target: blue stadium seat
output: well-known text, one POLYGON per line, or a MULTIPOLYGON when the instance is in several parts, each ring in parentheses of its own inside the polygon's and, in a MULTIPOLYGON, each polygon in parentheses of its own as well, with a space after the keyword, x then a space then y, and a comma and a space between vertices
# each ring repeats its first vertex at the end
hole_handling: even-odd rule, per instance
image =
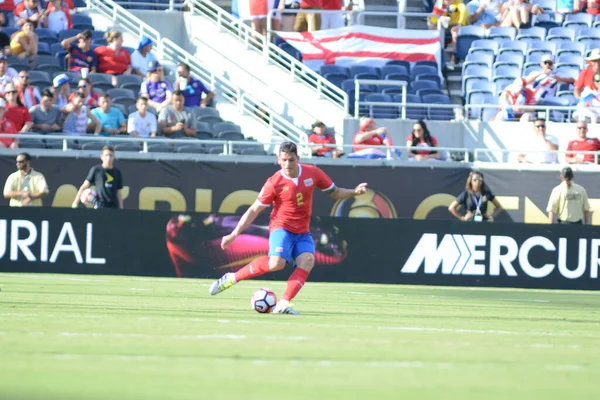
POLYGON ((327 74, 333 73, 338 74, 342 74, 347 76, 347 78, 350 78, 350 74, 348 69, 344 67, 337 65, 321 65, 319 69, 319 73, 323 76, 327 74))
MULTIPOLYGON (((354 89, 347 91, 349 102, 349 110, 351 115, 354 115, 355 111, 355 100, 356 98, 354 89)), ((367 95, 372 93, 374 91, 368 88, 361 89, 359 97, 359 102, 364 101, 367 95)), ((368 106, 360 106, 359 115, 364 116, 368 115, 369 111, 368 106)))
MULTIPOLYGON (((429 120, 439 120, 448 121, 454 119, 454 112, 452 108, 440 108, 428 107, 427 114, 429 120)), ((430 94, 422 97, 423 103, 428 104, 451 104, 450 98, 445 95, 434 94, 430 94)))
POLYGON ((421 80, 419 81, 415 81, 411 83, 410 93, 416 93, 417 90, 422 89, 430 89, 441 90, 441 89, 438 82, 436 82, 428 80, 421 80))
POLYGON ((43 55, 51 55, 55 54, 51 51, 51 48, 49 44, 45 42, 39 42, 38 45, 38 53, 36 54, 43 55))
POLYGON ((536 53, 544 54, 548 54, 552 55, 556 53, 557 46, 555 43, 544 41, 539 41, 532 43, 531 47, 527 50, 527 55, 528 55, 536 53))
POLYGON ((497 115, 498 111, 496 108, 484 108, 482 111, 482 112, 481 120, 484 122, 489 122, 497 115))
POLYGON ((538 63, 526 63, 524 68, 523 71, 522 76, 525 77, 532 73, 532 72, 536 72, 540 70, 540 64, 538 63))
POLYGON ((380 78, 380 76, 375 74, 367 73, 359 73, 355 75, 354 76, 353 80, 379 80, 380 78))
MULTIPOLYGON (((552 97, 548 98, 543 98, 543 105, 554 106, 570 106, 570 99, 563 97, 552 97)), ((550 110, 550 121, 557 122, 565 122, 565 120, 568 120, 569 115, 569 111, 564 111, 550 110)))
POLYGON ((84 24, 93 25, 92 19, 88 15, 80 14, 73 14, 71 15, 72 23, 75 24, 84 24))
MULTIPOLYGON (((565 53, 575 53, 579 54, 583 56, 585 52, 585 45, 581 43, 577 43, 568 41, 560 43, 557 51, 557 55, 561 55, 565 53)), ((600 47, 600 42, 599 40, 596 47, 593 48, 597 48, 600 47)))
POLYGON ((592 25, 594 27, 599 27, 600 25, 600 15, 596 15, 594 19, 594 21, 592 25))
POLYGON ((552 12, 556 11, 556 0, 533 0, 532 3, 534 4, 538 4, 538 6, 547 12, 552 12))
POLYGON ((540 14, 532 15, 532 26, 538 26, 546 29, 547 30, 558 27, 562 26, 563 18, 561 14, 550 12, 540 14))
MULTIPOLYGON (((397 107, 393 106, 381 106, 369 105, 369 115, 373 118, 397 118, 397 107)), ((369 94, 365 97, 365 101, 372 102, 380 102, 393 103, 393 98, 391 95, 378 93, 372 93, 374 94, 369 94)))
POLYGON ((491 27, 489 33, 488 38, 496 41, 509 40, 515 40, 517 31, 515 27, 491 27))
POLYGON ((575 30, 571 28, 563 27, 557 27, 549 29, 546 39, 547 41, 560 40, 566 40, 575 41, 575 30))
POLYGON ((492 69, 488 67, 474 66, 470 66, 465 70, 463 71, 462 84, 462 90, 463 94, 466 94, 466 84, 471 80, 478 80, 489 81, 492 76, 492 69))
MULTIPOLYGON (((397 86, 388 86, 384 88, 382 88, 381 93, 384 94, 388 94, 393 96, 395 95, 402 94, 403 90, 403 87, 397 86)), ((407 95, 408 93, 409 88, 407 86, 407 95)))
POLYGON ((58 35, 57 41, 60 42, 65 39, 75 36, 81 32, 81 30, 75 29, 67 29, 59 32, 58 35))
MULTIPOLYGON (((423 107, 406 107, 406 118, 413 120, 424 120, 426 116, 426 109, 423 107)), ((417 95, 413 94, 407 94, 406 97, 407 104, 418 104, 422 103, 421 99, 417 95)), ((395 103, 402 103, 402 95, 394 95, 393 99, 395 103)), ((399 111, 399 116, 401 116, 401 108, 399 111)))
POLYGON ((151 6, 145 5, 152 2, 148 0, 127 0, 127 2, 124 6, 124 8, 134 10, 153 10, 155 6, 151 6))
MULTIPOLYGON (((347 79, 342 82, 342 87, 341 85, 342 90, 346 91, 346 92, 355 90, 355 80, 353 79, 347 79)), ((361 93, 363 90, 367 90, 371 92, 375 92, 377 91, 375 86, 373 85, 362 84, 360 85, 361 93)))
POLYGON ((427 95, 433 94, 437 94, 441 95, 445 94, 440 90, 438 89, 426 88, 416 89, 415 93, 418 97, 422 98, 427 95))
POLYGON ((564 27, 572 26, 576 26, 591 27, 593 22, 594 17, 592 15, 585 13, 578 13, 574 14, 567 14, 565 20, 563 24, 564 27))
POLYGON ((500 66, 498 67, 493 69, 493 80, 495 76, 496 77, 500 76, 505 77, 512 77, 513 79, 521 76, 521 68, 518 68, 506 66, 500 66))
POLYGON ((370 66, 362 65, 354 65, 350 67, 350 77, 354 77, 358 74, 368 74, 376 76, 377 78, 370 78, 373 79, 378 79, 381 75, 381 71, 379 68, 370 66))
POLYGON ((419 81, 424 80, 432 81, 437 83, 440 88, 441 86, 441 79, 439 75, 437 74, 421 74, 416 77, 415 81, 419 81))
POLYGON ((302 60, 301 55, 301 54, 298 50, 288 43, 286 42, 285 42, 278 45, 279 48, 297 60, 300 61, 302 60))
POLYGON ((467 104, 473 104, 472 95, 479 93, 486 93, 492 95, 496 95, 496 86, 493 82, 480 81, 471 81, 467 84, 466 91, 467 92, 466 101, 467 104))
POLYGON ((50 29, 46 28, 36 28, 34 32, 38 35, 38 39, 40 43, 42 42, 50 44, 51 43, 56 43, 57 41, 57 36, 56 32, 50 29))
MULTIPOLYGON (((472 95, 470 100, 469 107, 469 118, 474 119, 482 119, 482 115, 484 108, 480 107, 477 107, 477 105, 489 105, 498 103, 498 98, 494 95, 484 92, 477 92, 472 95)), ((495 114, 498 110, 493 109, 495 114)))
POLYGON ((474 41, 485 38, 485 31, 484 27, 471 25, 469 26, 464 26, 459 29, 458 36, 456 44, 456 57, 460 60, 464 60, 469 51, 469 49, 474 41))
POLYGON ((577 79, 579 75, 580 69, 573 68, 569 67, 558 67, 560 68, 556 68, 557 74, 564 77, 570 77, 576 80, 577 79))
POLYGON ((506 40, 501 43, 500 48, 498 54, 509 52, 514 52, 522 54, 523 56, 527 53, 528 45, 525 41, 516 41, 506 40))
POLYGON ((42 65, 51 65, 55 66, 60 67, 60 62, 55 56, 51 55, 37 55, 33 57, 33 65, 34 69, 36 69, 42 65))
POLYGON ((411 76, 413 79, 417 76, 423 74, 438 74, 437 68, 433 67, 429 65, 423 65, 419 66, 415 66, 413 67, 411 72, 411 76))
POLYGON ((430 66, 436 69, 437 71, 438 67, 438 63, 436 61, 428 60, 419 60, 421 61, 416 61, 414 64, 415 67, 424 66, 430 66))
POLYGON ((397 81, 401 81, 409 83, 411 81, 410 76, 402 74, 389 74, 385 76, 385 80, 397 81))
POLYGON ((523 66, 524 59, 523 55, 513 52, 509 53, 505 52, 498 55, 494 64, 493 65, 494 70, 501 65, 512 66, 521 69, 523 66))
POLYGON ((468 54, 463 64, 463 68, 467 68, 465 66, 472 65, 491 66, 493 63, 495 58, 493 54, 487 53, 479 52, 477 53, 472 53, 468 54))
POLYGON ((326 79, 332 83, 336 86, 340 88, 343 81, 348 79, 348 76, 345 74, 332 73, 328 73, 324 75, 325 80, 326 79))
POLYGON ((516 40, 520 40, 528 38, 532 38, 541 40, 545 40, 546 34, 546 29, 542 27, 536 26, 533 27, 520 29, 517 35, 516 40))
POLYGON ((212 127, 212 131, 215 136, 222 132, 230 131, 241 132, 241 130, 240 126, 234 123, 225 121, 224 122, 220 122, 213 125, 212 127))
POLYGON ((591 41, 600 40, 600 28, 583 28, 578 32, 577 41, 579 42, 583 42, 587 40, 591 41))
POLYGON ((578 68, 581 69, 584 64, 584 60, 582 56, 575 54, 564 54, 560 56, 559 56, 557 60, 556 61, 556 67, 558 68, 562 66, 570 66, 574 68, 578 68))
POLYGON ((473 42, 469 50, 469 54, 481 53, 485 53, 495 55, 498 51, 500 46, 499 42, 492 40, 484 39, 480 39, 482 40, 477 40, 473 42))
POLYGON ((409 61, 403 60, 393 60, 386 62, 385 66, 392 65, 398 65, 406 67, 406 68, 409 72, 410 73, 411 66, 409 61))
POLYGON ((496 93, 499 94, 508 86, 514 82, 514 78, 506 77, 497 77, 497 78, 493 80, 493 81, 496 86, 496 93))
POLYGON ((390 64, 383 66, 381 69, 381 76, 385 78, 387 75, 391 74, 410 75, 410 69, 402 65, 388 65, 390 64))

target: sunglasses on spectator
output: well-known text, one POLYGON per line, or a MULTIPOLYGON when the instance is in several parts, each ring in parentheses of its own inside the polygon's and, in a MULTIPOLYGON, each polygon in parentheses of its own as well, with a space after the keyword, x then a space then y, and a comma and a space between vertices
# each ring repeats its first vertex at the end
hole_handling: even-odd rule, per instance
POLYGON ((86 84, 82 85, 78 85, 78 88, 86 88, 89 86, 86 84))
POLYGON ((475 182, 482 181, 482 178, 477 178, 479 177, 471 179, 475 182))
POLYGON ((24 79, 29 79, 29 76, 19 76, 19 78, 24 79))
POLYGON ((553 62, 551 61, 545 61, 544 64, 549 65, 553 65, 553 62))
POLYGON ((6 94, 17 93, 16 89, 15 91, 8 91, 4 93, 6 94))
POLYGON ((576 128, 579 130, 583 130, 587 129, 587 127, 579 126, 576 128))
POLYGON ((534 126, 538 129, 545 128, 546 128, 546 125, 545 124, 541 124, 539 125, 534 126))
POLYGON ((593 81, 596 83, 600 83, 600 80, 596 79, 593 81))

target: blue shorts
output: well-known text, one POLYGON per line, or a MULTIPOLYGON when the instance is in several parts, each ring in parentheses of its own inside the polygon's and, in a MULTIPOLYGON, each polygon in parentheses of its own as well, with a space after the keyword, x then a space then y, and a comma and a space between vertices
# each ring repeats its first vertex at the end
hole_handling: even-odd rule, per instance
POLYGON ((315 248, 313 239, 311 233, 301 234, 294 234, 282 228, 272 231, 269 238, 269 256, 278 256, 283 258, 288 262, 293 262, 301 253, 308 253, 315 254, 315 248))

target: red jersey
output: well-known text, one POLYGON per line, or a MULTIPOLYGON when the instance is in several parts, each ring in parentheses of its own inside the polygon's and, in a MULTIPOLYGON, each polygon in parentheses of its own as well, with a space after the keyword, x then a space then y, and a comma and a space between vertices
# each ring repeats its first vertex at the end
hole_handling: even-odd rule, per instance
MULTIPOLYGON (((586 138, 584 139, 579 139, 570 141, 567 147, 567 150, 572 151, 600 151, 600 141, 596 138, 586 138)), ((594 163, 594 154, 586 154, 583 161, 585 162, 594 163)))
POLYGON ((295 178, 286 177, 281 169, 267 180, 258 196, 257 200, 266 207, 273 204, 274 208, 271 214, 270 231, 282 228, 292 233, 299 234, 309 233, 310 222, 312 211, 312 205, 313 193, 316 187, 325 192, 336 187, 331 180, 320 168, 310 165, 299 165, 299 176, 295 178))
POLYGON ((130 54, 123 48, 119 49, 118 53, 108 46, 99 46, 94 51, 98 58, 98 65, 97 70, 101 73, 117 75, 122 74, 128 69, 131 64, 130 54))
POLYGON ((384 140, 378 135, 372 136, 371 138, 364 140, 361 142, 357 142, 356 140, 356 136, 365 132, 361 131, 360 131, 355 134, 355 135, 353 139, 354 151, 355 152, 365 149, 366 148, 362 147, 355 146, 359 144, 366 145, 376 145, 380 146, 384 145, 384 140))
POLYGON ((325 10, 341 10, 343 5, 341 0, 322 0, 322 8, 325 10))
MULTIPOLYGON (((18 131, 12 122, 8 120, 4 119, 0 121, 0 133, 13 134, 18 133, 18 131)), ((14 142, 14 138, 0 138, 0 143, 2 143, 8 148, 14 142)))
POLYGON ((321 0, 302 0, 300 3, 300 8, 303 9, 319 9, 323 6, 321 0))
MULTIPOLYGON (((309 143, 314 144, 322 145, 325 144, 331 144, 335 145, 335 141, 333 137, 329 135, 320 136, 316 134, 313 133, 309 138, 309 143)), ((332 151, 334 147, 329 147, 318 150, 317 155, 322 156, 326 153, 332 151)))
POLYGON ((581 71, 577 79, 574 84, 574 88, 583 89, 587 87, 595 91, 595 86, 593 81, 593 77, 595 73, 589 65, 588 67, 581 71))
POLYGON ((32 120, 31 116, 27 108, 23 106, 11 106, 7 103, 4 119, 8 120, 13 123, 19 132, 23 127, 26 122, 31 122, 32 120))

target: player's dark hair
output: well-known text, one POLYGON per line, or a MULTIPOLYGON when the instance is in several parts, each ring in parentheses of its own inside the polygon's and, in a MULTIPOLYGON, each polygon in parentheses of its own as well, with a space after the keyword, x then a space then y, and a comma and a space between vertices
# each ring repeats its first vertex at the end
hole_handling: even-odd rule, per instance
POLYGON ((148 98, 141 96, 139 96, 136 101, 136 102, 141 101, 147 103, 148 103, 148 98))
POLYGON ((106 99, 108 102, 111 98, 110 95, 107 93, 105 92, 99 95, 99 99, 102 98, 106 99))
POLYGON ((113 146, 112 146, 107 145, 102 148, 102 152, 107 151, 109 151, 113 153, 115 152, 115 150, 113 146))
POLYGON ((291 142, 288 141, 281 144, 280 147, 279 152, 282 153, 294 154, 294 155, 298 156, 297 147, 295 143, 291 142))
POLYGON ((23 156, 26 162, 27 161, 31 161, 31 157, 29 153, 25 152, 21 153, 19 153, 18 156, 23 156))
POLYGON ((473 193, 472 185, 472 181, 475 176, 479 176, 482 180, 481 191, 481 193, 485 193, 490 191, 485 182, 485 181, 484 177, 482 173, 478 171, 471 171, 469 175, 466 183, 465 190, 469 193, 473 193))
POLYGON ((183 67, 186 71, 190 72, 190 67, 187 63, 181 62, 178 65, 178 66, 183 67))

